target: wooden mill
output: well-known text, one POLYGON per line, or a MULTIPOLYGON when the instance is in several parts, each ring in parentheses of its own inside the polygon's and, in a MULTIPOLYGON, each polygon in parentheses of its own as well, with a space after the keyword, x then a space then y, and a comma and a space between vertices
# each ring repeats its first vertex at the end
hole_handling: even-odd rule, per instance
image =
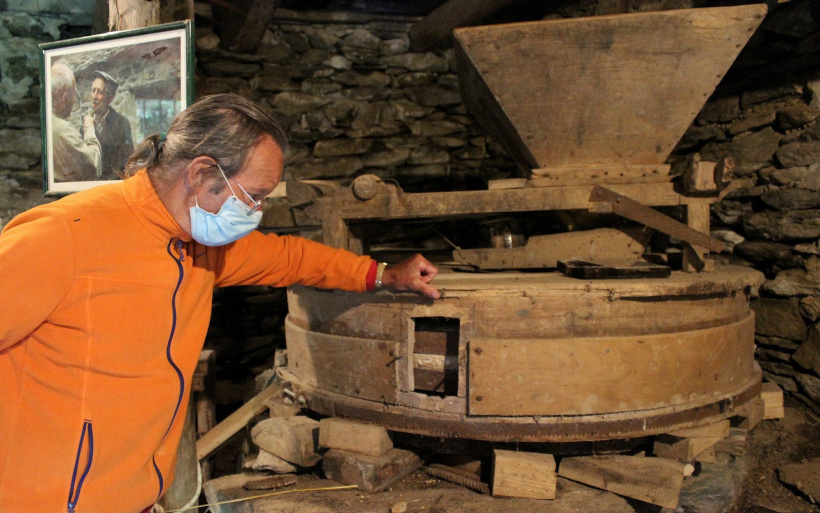
POLYGON ((720 250, 723 244, 709 237, 709 207, 730 189, 731 163, 688 162, 676 167, 667 163, 670 153, 764 17, 765 5, 644 13, 459 29, 454 33, 463 96, 484 129, 503 144, 529 176, 490 182, 488 190, 412 194, 367 174, 321 203, 325 242, 361 253, 367 249, 355 226, 370 222, 452 218, 549 211, 604 214, 600 219, 628 219, 635 223, 531 237, 524 246, 455 250, 453 272, 442 272, 434 283, 445 295, 435 303, 413 295, 384 291, 356 294, 293 287, 289 292, 287 331, 288 367, 278 371, 289 392, 317 413, 377 423, 391 430, 424 435, 510 442, 575 442, 639 437, 706 425, 730 417, 747 415, 758 406, 762 375, 754 359, 754 317, 749 308, 749 297, 764 278, 749 268, 712 265, 707 252, 720 250), (647 265, 649 231, 667 234, 682 245, 682 264, 647 265), (685 208, 685 224, 652 207, 685 208), (457 272, 469 267, 493 273, 457 272))

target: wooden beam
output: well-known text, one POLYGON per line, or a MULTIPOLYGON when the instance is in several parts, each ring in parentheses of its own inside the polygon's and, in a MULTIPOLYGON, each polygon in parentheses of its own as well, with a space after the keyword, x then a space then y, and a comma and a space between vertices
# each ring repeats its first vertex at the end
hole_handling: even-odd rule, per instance
POLYGON ((601 261, 635 261, 643 254, 648 237, 643 237, 639 230, 627 231, 611 228, 600 228, 592 230, 533 236, 529 238, 525 246, 514 248, 498 248, 458 249, 453 252, 454 261, 484 269, 527 269, 555 268, 559 260, 578 259, 601 261))
MULTIPOLYGON (((325 207, 343 220, 427 218, 494 213, 557 210, 589 209, 591 205, 590 195, 594 186, 568 186, 564 187, 544 187, 534 188, 401 194, 391 193, 378 194, 370 200, 364 202, 353 199, 349 190, 341 190, 334 198, 336 204, 329 204, 325 207)), ((645 204, 655 206, 674 206, 692 203, 713 203, 717 198, 693 198, 680 195, 672 183, 655 183, 651 184, 619 184, 610 186, 610 190, 624 196, 641 198, 645 204)))
POLYGON ((563 458, 558 469, 559 476, 615 493, 668 508, 677 508, 685 471, 685 464, 659 458, 611 455, 613 456, 590 456, 563 458))
POLYGON ((252 418, 261 413, 266 409, 266 400, 282 392, 278 384, 272 384, 250 400, 200 438, 196 444, 197 459, 202 460, 218 448, 218 447, 246 425, 252 418))
POLYGON ((671 165, 665 164, 653 164, 649 165, 631 164, 611 164, 609 165, 569 165, 555 167, 532 169, 528 186, 538 187, 584 185, 625 184, 658 183, 671 182, 675 177, 670 174, 671 165))
POLYGON ((424 52, 434 49, 450 40, 453 30, 457 28, 475 25, 500 10, 516 3, 519 0, 450 0, 413 25, 409 32, 411 44, 410 52, 424 52))
MULTIPOLYGON (((641 223, 696 246, 700 246, 718 252, 722 251, 724 246, 722 242, 712 238, 707 234, 702 233, 659 212, 612 190, 599 186, 593 186, 589 199, 592 202, 607 203, 612 212, 637 222, 641 223)), ((645 203, 652 205, 651 201, 645 203)), ((708 210, 708 202, 705 206, 708 210)), ((700 210, 704 210, 701 205, 700 210)))
POLYGON ((279 4, 279 0, 251 0, 245 4, 246 9, 244 15, 238 16, 227 16, 224 21, 226 29, 222 31, 222 46, 229 51, 237 53, 252 53, 256 51, 279 4))

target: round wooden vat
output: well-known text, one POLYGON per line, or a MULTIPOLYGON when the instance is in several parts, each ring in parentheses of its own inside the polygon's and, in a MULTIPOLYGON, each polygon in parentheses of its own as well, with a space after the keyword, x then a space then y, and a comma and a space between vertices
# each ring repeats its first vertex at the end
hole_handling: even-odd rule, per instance
POLYGON ((438 301, 384 291, 359 294, 294 287, 288 291, 289 314, 286 320, 288 367, 279 372, 288 387, 316 412, 382 424, 391 430, 430 435, 496 441, 582 441, 643 436, 701 425, 740 414, 759 393, 761 372, 754 360, 754 316, 749 307, 749 293, 763 281, 761 273, 742 267, 719 266, 714 273, 674 273, 666 279, 578 280, 555 273, 512 272, 493 274, 442 273, 434 282, 445 295, 438 301))

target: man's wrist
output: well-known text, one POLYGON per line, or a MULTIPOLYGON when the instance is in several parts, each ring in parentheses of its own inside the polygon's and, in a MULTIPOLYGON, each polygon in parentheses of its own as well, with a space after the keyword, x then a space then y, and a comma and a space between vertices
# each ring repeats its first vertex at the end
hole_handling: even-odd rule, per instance
POLYGON ((384 271, 388 264, 384 262, 381 262, 377 264, 375 280, 375 288, 381 288, 383 285, 383 277, 384 271))

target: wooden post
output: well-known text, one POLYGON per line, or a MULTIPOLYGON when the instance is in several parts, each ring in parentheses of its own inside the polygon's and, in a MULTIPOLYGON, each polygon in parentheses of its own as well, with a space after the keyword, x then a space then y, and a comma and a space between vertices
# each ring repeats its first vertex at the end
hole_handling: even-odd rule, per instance
MULTIPOLYGON (((193 0, 108 0, 108 31, 117 31, 147 27, 169 22, 193 18, 194 9, 193 0)), ((102 8, 98 7, 98 11, 102 8)))
MULTIPOLYGON (((691 203, 687 205, 687 225, 692 228, 708 236, 710 233, 710 203, 691 203)), ((694 245, 688 245, 684 251, 683 270, 687 272, 696 272, 706 270, 706 256, 710 250, 703 247, 694 245)))

